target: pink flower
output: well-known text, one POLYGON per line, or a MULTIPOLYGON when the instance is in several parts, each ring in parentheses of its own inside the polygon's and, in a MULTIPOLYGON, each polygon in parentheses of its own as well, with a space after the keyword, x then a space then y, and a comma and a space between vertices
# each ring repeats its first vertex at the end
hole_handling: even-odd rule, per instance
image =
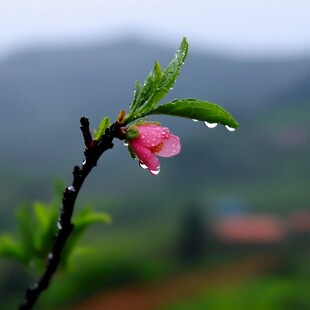
POLYGON ((177 155, 180 151, 181 147, 179 138, 171 133, 168 128, 156 124, 148 123, 139 125, 134 125, 134 129, 138 131, 138 135, 132 139, 128 139, 129 147, 133 150, 134 154, 139 161, 141 166, 149 170, 151 174, 156 175, 160 172, 160 162, 156 155, 164 157, 169 157, 177 155))

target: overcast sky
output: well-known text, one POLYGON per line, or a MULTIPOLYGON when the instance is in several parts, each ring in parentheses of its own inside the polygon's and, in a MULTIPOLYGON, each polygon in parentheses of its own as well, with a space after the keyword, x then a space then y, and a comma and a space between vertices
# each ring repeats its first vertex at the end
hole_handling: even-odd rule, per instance
POLYGON ((0 53, 6 53, 28 46, 60 42, 64 44, 81 43, 99 40, 105 41, 136 32, 150 40, 159 40, 177 45, 182 37, 186 35, 192 47, 206 47, 225 50, 227 52, 245 54, 258 54, 279 53, 283 54, 298 53, 310 53, 310 0, 212 0, 208 1, 198 0, 159 0, 155 1, 131 0, 54 0, 50 1, 34 0, 0 0, 0 53))

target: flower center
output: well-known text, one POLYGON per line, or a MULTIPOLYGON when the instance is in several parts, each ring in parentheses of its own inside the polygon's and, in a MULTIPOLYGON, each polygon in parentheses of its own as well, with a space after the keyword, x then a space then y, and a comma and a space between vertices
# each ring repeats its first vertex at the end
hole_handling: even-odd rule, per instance
POLYGON ((160 143, 153 147, 148 148, 150 149, 150 150, 153 154, 156 153, 160 152, 163 148, 164 147, 164 143, 162 142, 160 142, 160 143))

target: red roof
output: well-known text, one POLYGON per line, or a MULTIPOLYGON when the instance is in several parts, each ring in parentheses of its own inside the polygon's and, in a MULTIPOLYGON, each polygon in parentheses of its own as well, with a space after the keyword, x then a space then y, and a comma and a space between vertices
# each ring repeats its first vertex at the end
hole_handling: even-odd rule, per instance
POLYGON ((217 222, 214 228, 214 231, 218 238, 224 241, 236 243, 273 243, 278 242, 283 240, 285 236, 285 232, 283 223, 280 219, 273 217, 269 216, 257 215, 252 216, 244 216, 232 217, 221 219, 217 222))

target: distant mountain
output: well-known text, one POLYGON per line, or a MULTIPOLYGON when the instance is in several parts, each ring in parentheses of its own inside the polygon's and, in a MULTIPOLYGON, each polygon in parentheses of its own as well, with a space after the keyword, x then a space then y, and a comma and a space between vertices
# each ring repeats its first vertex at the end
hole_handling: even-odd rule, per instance
MULTIPOLYGON (((84 114, 89 115, 92 126, 97 126, 101 118, 107 115, 115 118, 121 108, 127 108, 132 98, 135 79, 143 81, 152 67, 155 58, 165 67, 177 49, 172 50, 163 46, 146 44, 141 41, 129 40, 110 44, 103 44, 81 47, 27 50, 0 61, 0 137, 1 141, 0 154, 3 166, 1 175, 0 203, 5 206, 12 202, 14 205, 25 198, 32 199, 45 197, 52 184, 53 179, 57 176, 70 180, 71 167, 81 161, 83 147, 79 129, 79 117, 84 114)), ((195 97, 221 104, 234 114, 241 125, 240 131, 232 135, 221 129, 207 131, 202 124, 194 124, 179 120, 169 120, 166 124, 182 136, 184 143, 182 155, 170 165, 165 166, 175 187, 183 186, 180 179, 180 170, 184 172, 194 187, 197 174, 202 185, 212 178, 218 179, 221 174, 228 180, 243 178, 238 181, 248 183, 246 178, 255 178, 255 174, 262 176, 264 163, 259 158, 265 158, 267 167, 275 167, 268 161, 270 148, 270 133, 260 130, 261 123, 268 117, 291 110, 300 94, 303 102, 310 101, 308 82, 310 74, 310 57, 283 59, 268 59, 250 60, 191 50, 174 89, 167 98, 195 97), (205 130, 205 136, 201 134, 201 127, 205 130)), ((113 194, 119 177, 127 180, 127 191, 131 188, 131 173, 137 165, 121 152, 115 152, 113 156, 106 154, 111 163, 100 168, 110 179, 108 187, 113 194)), ((94 172, 93 193, 98 189, 100 176, 94 172)), ((288 158, 283 164, 290 162, 288 158)), ((161 191, 163 185, 158 185, 161 191)))

